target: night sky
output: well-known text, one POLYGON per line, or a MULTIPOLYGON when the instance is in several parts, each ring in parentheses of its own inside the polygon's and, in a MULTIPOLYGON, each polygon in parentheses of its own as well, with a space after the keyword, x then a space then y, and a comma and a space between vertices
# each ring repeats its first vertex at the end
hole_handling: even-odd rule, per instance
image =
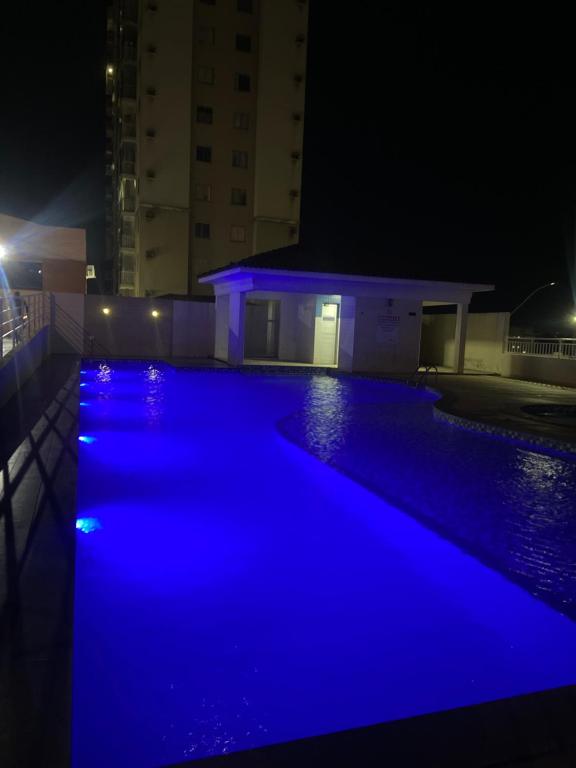
MULTIPOLYGON (((494 308, 510 309, 537 285, 556 279, 561 285, 540 292, 517 317, 541 331, 571 331, 565 320, 574 303, 569 274, 574 272, 574 226, 576 206, 576 74, 570 12, 529 10, 524 3, 521 15, 499 5, 462 3, 459 9, 431 3, 329 4, 311 0, 304 173, 302 241, 315 247, 327 247, 373 254, 373 258, 412 260, 430 268, 430 278, 453 271, 455 280, 463 276, 497 283, 494 308)), ((90 262, 98 264, 103 250, 105 3, 62 0, 57 3, 22 2, 5 14, 3 104, 0 132, 0 210, 46 223, 88 227, 90 262)))

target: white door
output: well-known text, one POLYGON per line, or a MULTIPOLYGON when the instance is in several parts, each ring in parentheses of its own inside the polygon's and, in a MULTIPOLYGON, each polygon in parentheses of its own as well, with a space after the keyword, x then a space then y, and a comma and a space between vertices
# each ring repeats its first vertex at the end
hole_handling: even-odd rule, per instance
POLYGON ((338 319, 338 304, 334 303, 322 303, 321 316, 316 318, 315 331, 314 354, 314 363, 317 365, 335 365, 337 361, 338 319))

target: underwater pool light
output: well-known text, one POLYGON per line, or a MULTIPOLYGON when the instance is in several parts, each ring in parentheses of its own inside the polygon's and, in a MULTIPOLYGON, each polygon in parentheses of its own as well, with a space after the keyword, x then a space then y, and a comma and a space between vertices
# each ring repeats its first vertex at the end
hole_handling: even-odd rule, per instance
POLYGON ((78 518, 76 521, 76 529, 86 534, 91 533, 102 528, 100 521, 96 518, 87 517, 89 518, 78 518))

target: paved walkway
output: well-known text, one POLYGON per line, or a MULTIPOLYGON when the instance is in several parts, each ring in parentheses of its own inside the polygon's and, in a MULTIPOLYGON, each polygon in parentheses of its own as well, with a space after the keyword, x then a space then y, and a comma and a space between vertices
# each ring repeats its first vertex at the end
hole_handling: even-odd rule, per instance
POLYGON ((72 629, 78 391, 78 361, 73 355, 56 356, 49 358, 0 410, 0 765, 4 768, 63 768, 69 764, 70 718, 70 664, 72 645, 72 629))
POLYGON ((435 382, 433 378, 429 379, 429 384, 443 395, 437 407, 444 412, 483 423, 543 438, 572 443, 576 446, 576 417, 538 416, 524 412, 522 408, 527 405, 541 404, 568 405, 576 406, 576 389, 487 375, 469 375, 440 374, 435 382))

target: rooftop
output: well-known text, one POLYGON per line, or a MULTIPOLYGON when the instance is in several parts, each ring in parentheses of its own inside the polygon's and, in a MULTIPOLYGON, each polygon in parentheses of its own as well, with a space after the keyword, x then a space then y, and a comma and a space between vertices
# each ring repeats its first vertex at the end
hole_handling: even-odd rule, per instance
POLYGON ((298 244, 257 254, 200 275, 200 278, 236 268, 270 269, 294 272, 304 272, 424 281, 433 281, 472 284, 488 284, 492 282, 479 266, 465 263, 458 267, 457 272, 440 261, 435 261, 433 252, 429 261, 424 267, 421 258, 416 258, 402 246, 395 248, 393 253, 386 253, 361 247, 357 252, 333 247, 329 245, 325 247, 298 244))

